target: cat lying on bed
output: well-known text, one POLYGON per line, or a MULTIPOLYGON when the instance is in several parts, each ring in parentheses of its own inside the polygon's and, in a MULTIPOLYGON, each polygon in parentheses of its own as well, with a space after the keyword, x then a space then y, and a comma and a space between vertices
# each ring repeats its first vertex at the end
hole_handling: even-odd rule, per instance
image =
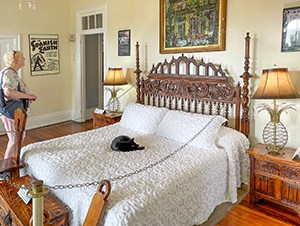
POLYGON ((127 136, 123 135, 122 135, 115 138, 114 139, 111 144, 111 149, 115 151, 120 151, 125 152, 137 150, 143 150, 144 148, 144 146, 138 146, 140 145, 134 142, 134 138, 131 138, 127 136))

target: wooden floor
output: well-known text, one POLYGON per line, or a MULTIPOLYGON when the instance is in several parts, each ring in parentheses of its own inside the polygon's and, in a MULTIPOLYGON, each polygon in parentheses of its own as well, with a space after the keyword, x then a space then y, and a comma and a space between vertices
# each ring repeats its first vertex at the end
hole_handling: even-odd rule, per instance
MULTIPOLYGON (((70 121, 45 127, 30 130, 26 131, 26 136, 23 145, 26 145, 34 142, 46 140, 71 134, 84 131, 91 130, 92 128, 92 120, 88 120, 87 122, 81 123, 72 122, 70 121)), ((7 137, 5 134, 4 136, 0 136, 0 157, 2 160, 5 152, 7 141, 7 137)))
MULTIPOLYGON (((283 211, 275 207, 265 204, 261 204, 264 209, 271 210, 268 215, 261 211, 261 209, 253 209, 249 208, 249 199, 248 194, 241 202, 228 212, 217 208, 216 210, 210 218, 218 219, 219 218, 213 215, 218 215, 222 216, 221 221, 217 223, 207 224, 202 225, 209 226, 275 226, 300 225, 298 217, 293 214, 288 213, 290 212, 283 211), (276 212, 275 217, 272 213, 276 212)), ((92 129, 92 121, 90 120, 84 123, 66 122, 41 128, 26 131, 26 137, 24 141, 24 145, 34 142, 46 140, 62 136, 92 129)), ((6 134, 0 137, 0 158, 3 158, 6 146, 7 140, 6 134)))

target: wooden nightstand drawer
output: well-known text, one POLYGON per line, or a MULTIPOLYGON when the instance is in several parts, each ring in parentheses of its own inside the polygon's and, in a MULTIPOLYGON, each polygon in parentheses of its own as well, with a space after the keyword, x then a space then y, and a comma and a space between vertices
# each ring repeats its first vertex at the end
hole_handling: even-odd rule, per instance
POLYGON ((113 124, 120 121, 122 114, 120 113, 112 115, 105 114, 101 114, 93 113, 93 127, 94 129, 97 128, 113 124))
POLYGON ((283 164, 279 173, 280 176, 286 179, 294 180, 295 181, 299 181, 300 183, 300 168, 295 168, 284 164, 284 166, 283 164))
POLYGON ((275 155, 268 153, 264 145, 262 144, 258 144, 246 150, 250 157, 250 202, 254 207, 260 199, 262 199, 276 204, 286 209, 295 211, 300 217, 300 161, 291 160, 295 150, 290 148, 284 148, 284 154, 280 155, 275 155))
POLYGON ((279 169, 278 165, 273 163, 273 162, 266 161, 264 160, 256 159, 255 164, 255 171, 257 172, 261 172, 268 173, 272 175, 279 175, 279 169))

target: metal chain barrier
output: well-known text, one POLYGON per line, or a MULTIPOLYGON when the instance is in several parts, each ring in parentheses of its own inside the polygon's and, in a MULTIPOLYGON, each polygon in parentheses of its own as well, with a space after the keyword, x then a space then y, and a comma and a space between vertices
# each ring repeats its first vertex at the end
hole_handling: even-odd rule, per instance
MULTIPOLYGON (((202 128, 187 142, 171 153, 157 161, 147 166, 134 171, 126 174, 115 177, 110 178, 106 179, 112 182, 116 181, 136 175, 152 168, 162 163, 180 151, 188 145, 198 136, 206 129, 215 118, 216 116, 212 117, 209 122, 202 128)), ((76 184, 58 185, 53 186, 43 185, 49 189, 57 190, 60 189, 67 189, 80 188, 99 185, 102 181, 95 181, 93 182, 89 182, 80 184, 76 184)))
MULTIPOLYGON (((209 122, 200 130, 187 142, 171 153, 157 161, 147 166, 134 171, 126 174, 115 177, 109 178, 107 179, 111 182, 112 182, 124 179, 124 178, 128 178, 148 170, 162 163, 180 151, 188 145, 198 136, 206 129, 215 118, 216 117, 212 117, 209 122)), ((102 181, 95 181, 93 182, 88 182, 80 184, 74 184, 58 185, 52 186, 44 185, 46 188, 54 190, 65 189, 84 188, 84 187, 95 186, 99 185, 102 181)), ((16 188, 21 189, 25 189, 29 190, 29 188, 23 185, 19 185, 9 180, 7 176, 6 178, 4 178, 5 182, 16 188)))
POLYGON ((23 189, 30 190, 30 188, 25 186, 26 185, 19 185, 16 183, 8 179, 10 178, 8 176, 4 178, 4 181, 11 186, 16 188, 19 189, 23 189))
MULTIPOLYGON (((171 153, 153 163, 149 164, 149 165, 134 171, 126 174, 110 178, 107 179, 112 182, 124 179, 124 178, 128 178, 148 170, 164 162, 183 149, 188 145, 207 128, 210 124, 215 118, 216 117, 212 117, 206 125, 201 128, 189 141, 182 145, 174 151, 171 153)), ((95 181, 91 182, 88 182, 80 184, 74 184, 58 185, 52 186, 44 185, 46 188, 55 190, 62 189, 69 189, 80 188, 99 185, 102 181, 95 181)), ((4 181, 10 185, 19 189, 26 189, 28 190, 29 188, 23 185, 19 185, 10 180, 9 179, 8 174, 5 178, 4 176, 4 181)), ((126 94, 131 89, 137 84, 135 83, 118 98, 120 98, 126 94)), ((5 131, 8 132, 12 132, 16 133, 16 131, 5 131)))

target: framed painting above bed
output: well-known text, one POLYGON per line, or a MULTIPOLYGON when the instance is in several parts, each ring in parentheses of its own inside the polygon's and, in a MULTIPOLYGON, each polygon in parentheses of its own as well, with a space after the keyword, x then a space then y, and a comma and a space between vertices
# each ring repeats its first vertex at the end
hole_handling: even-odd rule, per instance
POLYGON ((220 51, 225 50, 226 32, 226 18, 227 0, 212 0, 208 1, 192 0, 179 1, 165 0, 160 0, 160 53, 178 53, 191 52, 214 51, 220 51))

